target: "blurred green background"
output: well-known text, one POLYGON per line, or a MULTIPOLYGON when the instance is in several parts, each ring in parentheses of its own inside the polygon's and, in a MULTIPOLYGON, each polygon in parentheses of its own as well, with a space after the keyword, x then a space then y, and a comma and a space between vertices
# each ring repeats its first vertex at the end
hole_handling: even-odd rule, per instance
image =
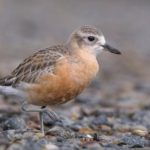
POLYGON ((149 63, 150 65, 150 4, 150 0, 0 0, 0 76, 3 76, 11 72, 23 58, 27 57, 37 50, 48 47, 52 45, 65 42, 72 31, 82 25, 94 25, 98 28, 101 29, 109 43, 123 52, 122 56, 118 56, 107 53, 104 53, 99 56, 98 60, 101 64, 102 71, 98 74, 96 82, 107 85, 108 82, 109 87, 111 87, 121 83, 128 83, 130 84, 135 81, 142 81, 148 82, 150 78, 149 74, 150 70, 149 63))

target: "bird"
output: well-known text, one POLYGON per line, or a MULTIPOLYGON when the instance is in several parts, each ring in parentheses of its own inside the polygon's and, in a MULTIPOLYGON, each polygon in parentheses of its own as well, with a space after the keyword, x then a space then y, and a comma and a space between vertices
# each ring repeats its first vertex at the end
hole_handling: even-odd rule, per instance
MULTIPOLYGON (((19 64, 17 68, 12 71, 12 73, 0 79, 0 94, 11 96, 15 96, 23 100, 23 103, 21 107, 23 111, 30 112, 39 112, 40 120, 40 129, 43 134, 45 133, 43 121, 43 114, 47 106, 57 106, 65 103, 73 99, 81 93, 89 84, 96 75, 99 70, 99 65, 97 59, 98 54, 104 51, 107 51, 116 54, 122 54, 118 49, 114 48, 107 43, 103 34, 103 33, 94 26, 89 25, 85 25, 76 29, 70 36, 67 41, 63 44, 51 46, 51 47, 37 51, 29 57, 25 59, 19 64), (27 109, 31 104, 39 107, 39 109, 27 109)), ((51 113, 51 117, 55 117, 55 113, 51 113)))

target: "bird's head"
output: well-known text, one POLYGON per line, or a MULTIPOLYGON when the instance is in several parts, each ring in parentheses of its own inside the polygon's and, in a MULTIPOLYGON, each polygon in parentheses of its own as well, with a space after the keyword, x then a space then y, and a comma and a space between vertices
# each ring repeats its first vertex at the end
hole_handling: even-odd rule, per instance
POLYGON ((114 48, 107 44, 107 43, 104 36, 101 31, 97 30, 95 27, 91 26, 83 26, 81 27, 75 31, 73 33, 69 39, 67 43, 71 47, 75 49, 87 50, 92 53, 96 55, 103 51, 108 51, 115 54, 120 54, 122 53, 118 50, 114 48))

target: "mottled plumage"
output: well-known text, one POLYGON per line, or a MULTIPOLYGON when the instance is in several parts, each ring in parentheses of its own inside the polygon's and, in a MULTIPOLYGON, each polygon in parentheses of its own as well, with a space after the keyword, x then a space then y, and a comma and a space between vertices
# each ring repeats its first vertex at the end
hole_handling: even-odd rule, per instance
POLYGON ((97 35, 103 34, 99 32, 101 31, 99 31, 94 27, 90 27, 92 26, 84 25, 86 26, 82 26, 79 31, 81 31, 83 33, 87 33, 97 35))
POLYGON ((58 45, 45 49, 46 50, 41 50, 35 53, 31 56, 25 59, 10 75, 0 80, 0 85, 5 85, 9 86, 10 85, 14 86, 20 82, 33 83, 39 82, 38 81, 39 77, 43 75, 44 74, 52 73, 54 68, 55 68, 55 63, 64 55, 68 53, 67 49, 62 45, 58 45))

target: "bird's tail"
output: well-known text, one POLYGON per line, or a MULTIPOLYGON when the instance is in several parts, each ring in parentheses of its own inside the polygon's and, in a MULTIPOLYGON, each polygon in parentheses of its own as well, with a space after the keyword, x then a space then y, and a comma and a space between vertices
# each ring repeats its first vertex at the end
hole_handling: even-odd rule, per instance
POLYGON ((13 79, 15 79, 11 76, 6 76, 2 78, 0 78, 0 85, 3 86, 9 86, 13 84, 13 79))
POLYGON ((5 81, 6 77, 2 78, 0 78, 0 85, 4 85, 5 83, 5 81))

